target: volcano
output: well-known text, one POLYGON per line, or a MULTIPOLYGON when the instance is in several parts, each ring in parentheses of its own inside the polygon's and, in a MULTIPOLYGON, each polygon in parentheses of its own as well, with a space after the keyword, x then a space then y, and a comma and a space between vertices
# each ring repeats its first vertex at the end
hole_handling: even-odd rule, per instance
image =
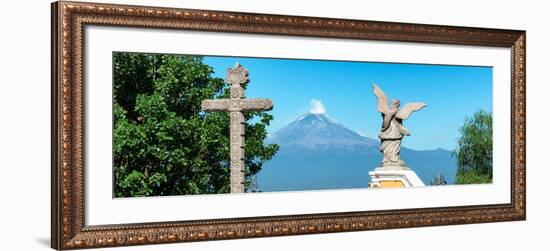
POLYGON ((285 147, 295 147, 313 150, 317 150, 331 148, 347 149, 351 150, 362 147, 375 147, 379 144, 378 140, 374 140, 369 138, 364 137, 329 118, 323 114, 313 114, 309 113, 299 118, 295 121, 281 129, 268 138, 268 142, 275 143, 285 147))
MULTIPOLYGON (((378 149, 380 143, 378 139, 365 137, 330 118, 325 113, 309 113, 300 117, 291 123, 275 132, 267 138, 265 142, 278 144, 280 148, 276 155, 264 164, 261 171, 257 175, 259 189, 264 192, 277 191, 366 188, 370 180, 369 172, 380 165, 382 156, 378 149)), ((401 147, 401 158, 415 171, 425 184, 429 185, 431 180, 441 172, 449 184, 453 183, 456 170, 456 164, 451 152, 441 149, 419 151, 401 147)))

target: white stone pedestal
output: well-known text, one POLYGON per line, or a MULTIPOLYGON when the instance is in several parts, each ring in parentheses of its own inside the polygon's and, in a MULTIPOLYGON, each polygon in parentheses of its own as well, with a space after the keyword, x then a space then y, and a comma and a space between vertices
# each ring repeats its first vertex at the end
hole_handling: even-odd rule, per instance
POLYGON ((369 188, 386 188, 409 187, 425 187, 425 185, 417 175, 414 171, 407 167, 401 166, 391 166, 389 167, 377 167, 374 171, 370 171, 369 174, 371 178, 371 182, 369 184, 369 188))

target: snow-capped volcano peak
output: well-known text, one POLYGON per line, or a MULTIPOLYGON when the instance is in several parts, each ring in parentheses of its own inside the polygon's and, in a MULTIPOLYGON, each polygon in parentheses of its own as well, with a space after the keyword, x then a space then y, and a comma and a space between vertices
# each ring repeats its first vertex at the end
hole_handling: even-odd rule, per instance
POLYGON ((304 114, 299 117, 293 122, 290 124, 296 123, 305 119, 313 123, 315 123, 315 121, 325 121, 325 122, 338 124, 339 123, 329 117, 326 113, 321 113, 323 114, 309 112, 304 114))

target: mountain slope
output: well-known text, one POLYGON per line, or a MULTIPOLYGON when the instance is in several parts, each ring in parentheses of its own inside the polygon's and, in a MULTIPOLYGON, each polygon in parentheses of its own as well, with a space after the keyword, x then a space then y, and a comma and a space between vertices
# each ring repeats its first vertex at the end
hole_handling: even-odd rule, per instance
POLYGON ((316 149, 329 147, 332 148, 343 148, 350 149, 359 146, 370 147, 378 145, 378 141, 364 137, 340 124, 337 123, 323 114, 313 114, 309 113, 299 118, 295 121, 279 130, 267 139, 270 142, 275 142, 286 147, 288 146, 299 147, 307 149, 316 149))
MULTIPOLYGON (((378 149, 379 145, 379 140, 364 137, 327 117, 323 114, 313 114, 309 113, 299 118, 295 121, 277 131, 267 139, 268 142, 279 144, 280 150, 270 161, 266 162, 258 175, 258 184, 261 191, 280 191, 303 190, 355 188, 366 188, 370 180, 368 172, 379 166, 382 156, 378 149)), ((453 183, 454 174, 456 169, 454 159, 449 151, 440 149, 427 151, 419 151, 403 148, 401 156, 411 168, 416 171, 420 178, 427 184, 438 174, 442 173, 449 183, 453 183)))

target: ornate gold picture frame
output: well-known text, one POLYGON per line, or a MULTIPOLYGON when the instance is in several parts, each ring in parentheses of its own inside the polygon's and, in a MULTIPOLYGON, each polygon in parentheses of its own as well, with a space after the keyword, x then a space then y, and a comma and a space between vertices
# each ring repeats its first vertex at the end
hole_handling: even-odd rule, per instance
POLYGON ((52 6, 52 151, 51 176, 52 202, 51 247, 57 249, 87 248, 245 238, 400 228, 491 222, 525 220, 526 216, 526 126, 526 65, 526 31, 367 21, 212 11, 72 2, 54 2, 52 6), (246 34, 258 34, 326 39, 361 40, 509 48, 511 52, 511 102, 511 143, 510 154, 511 158, 510 203, 463 206, 423 208, 406 208, 395 210, 355 211, 343 211, 327 213, 179 221, 104 225, 86 225, 85 174, 85 144, 85 77, 85 28, 89 25, 139 28, 246 34))

